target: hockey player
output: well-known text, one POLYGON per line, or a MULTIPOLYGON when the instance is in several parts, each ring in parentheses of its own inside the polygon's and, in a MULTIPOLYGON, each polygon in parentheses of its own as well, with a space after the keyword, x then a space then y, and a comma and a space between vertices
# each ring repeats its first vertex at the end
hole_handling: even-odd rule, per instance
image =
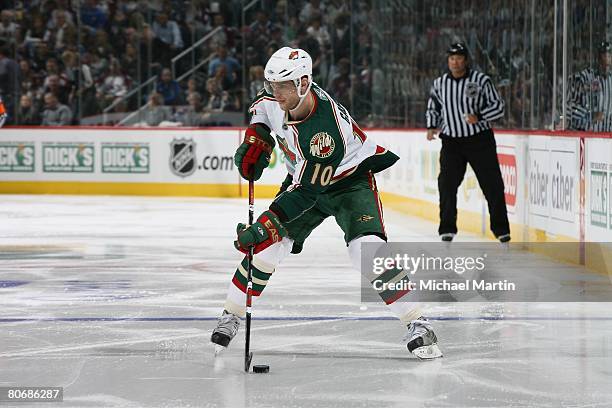
MULTIPOLYGON (((253 288, 252 292, 254 301, 259 297, 279 263, 290 253, 300 253, 308 236, 326 217, 333 216, 343 231, 352 265, 371 281, 376 279, 392 282, 405 278, 405 271, 395 270, 374 277, 371 271, 361 271, 361 242, 384 243, 387 238, 383 220, 383 214, 374 174, 393 165, 399 159, 395 154, 379 146, 360 129, 343 106, 337 103, 312 80, 312 59, 304 50, 284 47, 274 53, 265 66, 265 88, 260 91, 250 108, 251 119, 243 142, 236 151, 235 161, 242 178, 257 180, 268 165, 271 153, 277 141, 285 155, 288 174, 272 204, 249 227, 239 223, 235 248, 246 254, 252 246, 255 254, 252 264, 253 288)), ((408 328, 408 350, 420 358, 434 358, 442 355, 437 345, 437 339, 429 322, 423 318, 415 304, 404 301, 408 291, 380 291, 379 296, 408 328)), ((218 346, 226 347, 238 331, 241 317, 245 317, 245 307, 247 280, 247 256, 233 274, 223 312, 210 340, 218 346)))
POLYGON ((0 95, 0 128, 2 128, 7 118, 7 115, 5 106, 2 100, 2 98, 0 95))

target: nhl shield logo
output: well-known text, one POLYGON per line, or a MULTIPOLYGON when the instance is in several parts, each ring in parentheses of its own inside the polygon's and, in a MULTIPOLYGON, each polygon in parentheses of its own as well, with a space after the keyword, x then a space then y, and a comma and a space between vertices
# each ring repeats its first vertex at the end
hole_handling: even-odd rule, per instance
POLYGON ((170 169, 176 176, 185 177, 189 176, 195 172, 197 166, 196 165, 195 142, 191 139, 174 139, 170 144, 170 169))
POLYGON ((480 92, 480 87, 477 83, 471 82, 470 82, 466 84, 465 91, 466 96, 471 99, 477 98, 480 92))
POLYGON ((313 136, 310 142, 310 152, 312 156, 320 158, 326 158, 330 156, 334 151, 335 147, 335 143, 332 137, 328 133, 324 132, 319 132, 313 136))

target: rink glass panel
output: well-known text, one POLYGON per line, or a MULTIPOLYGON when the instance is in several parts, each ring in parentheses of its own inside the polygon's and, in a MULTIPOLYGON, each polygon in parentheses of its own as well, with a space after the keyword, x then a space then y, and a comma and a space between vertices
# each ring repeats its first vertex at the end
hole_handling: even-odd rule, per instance
MULTIPOLYGON (((577 1, 493 0, 485 6, 479 0, 427 1, 350 0, 342 5, 347 14, 348 43, 341 43, 331 34, 342 19, 339 12, 328 5, 322 12, 322 19, 331 37, 330 43, 320 51, 320 63, 315 73, 315 80, 351 111, 356 120, 364 126, 387 127, 424 127, 424 113, 432 80, 446 70, 445 50, 451 42, 466 41, 470 51, 473 67, 488 73, 506 102, 506 115, 495 124, 499 128, 524 129, 573 128, 567 112, 570 81, 575 74, 598 65, 597 49, 601 42, 609 40, 610 4, 602 0, 577 1), (338 81, 334 83, 336 76, 346 79, 347 89, 338 81)), ((67 5, 72 14, 75 29, 67 36, 65 49, 74 50, 80 63, 89 61, 94 75, 101 79, 110 68, 111 58, 96 58, 93 49, 117 56, 122 72, 130 77, 126 81, 127 92, 135 91, 128 97, 104 98, 95 95, 102 83, 86 89, 82 79, 75 82, 70 103, 75 119, 72 123, 82 125, 117 124, 126 116, 142 107, 155 87, 158 75, 164 67, 173 68, 173 76, 185 91, 189 79, 195 79, 206 102, 207 58, 213 57, 218 43, 225 43, 242 68, 227 95, 240 106, 209 123, 242 126, 247 120, 246 112, 252 91, 249 69, 256 64, 252 52, 259 53, 260 64, 264 64, 272 45, 283 46, 293 34, 290 17, 301 12, 306 1, 288 1, 289 7, 284 7, 282 2, 244 0, 237 2, 218 2, 231 38, 224 39, 220 32, 172 63, 172 59, 210 33, 214 26, 215 6, 211 4, 208 15, 197 1, 187 1, 169 11, 170 19, 179 23, 183 45, 164 54, 151 38, 151 31, 159 12, 154 5, 140 5, 135 9, 125 4, 125 20, 110 25, 134 27, 128 34, 106 30, 106 34, 96 34, 80 17, 83 3, 68 1, 67 5), (252 25, 262 9, 282 30, 280 43, 270 38, 257 38, 239 27, 252 25), (132 60, 124 59, 129 43, 135 50, 132 60)), ((12 13, 12 21, 21 27, 13 37, 7 37, 9 55, 18 62, 26 54, 29 60, 46 59, 40 41, 25 42, 26 31, 33 26, 36 15, 25 3, 13 0, 4 3, 12 13)), ((13 117, 19 122, 20 81, 3 76, 0 80, 1 93, 13 117)), ((171 107, 173 121, 185 112, 179 107, 171 107)), ((109 23, 119 19, 112 6, 107 13, 109 23)), ((47 26, 52 10, 46 10, 42 20, 47 26)), ((53 55, 62 64, 62 52, 53 55)), ((595 108, 591 106, 589 114, 593 116, 595 108)), ((141 111, 135 122, 143 119, 141 111)))

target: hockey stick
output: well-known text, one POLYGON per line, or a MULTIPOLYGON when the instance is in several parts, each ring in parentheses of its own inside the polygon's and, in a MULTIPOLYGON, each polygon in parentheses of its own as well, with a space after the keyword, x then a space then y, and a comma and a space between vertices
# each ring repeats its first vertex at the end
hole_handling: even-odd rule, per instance
MULTIPOLYGON (((247 276, 246 307, 246 322, 245 345, 245 372, 249 372, 250 367, 253 354, 250 350, 250 340, 251 318, 252 292, 252 275, 253 247, 250 247, 247 259, 247 276)), ((249 179, 249 198, 248 221, 248 225, 252 225, 254 216, 254 181, 249 179)))

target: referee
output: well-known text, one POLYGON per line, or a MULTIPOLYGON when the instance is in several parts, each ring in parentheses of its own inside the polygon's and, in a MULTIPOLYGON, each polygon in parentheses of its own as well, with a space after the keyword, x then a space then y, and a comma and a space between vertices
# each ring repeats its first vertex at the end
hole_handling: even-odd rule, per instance
POLYGON ((602 42, 598 48, 598 65, 594 68, 587 68, 576 74, 571 80, 568 95, 568 113, 571 129, 599 132, 612 132, 612 45, 608 42, 602 42))
POLYGON ((469 68, 468 62, 469 58, 466 46, 461 43, 451 44, 447 52, 448 72, 434 80, 427 106, 426 118, 427 126, 427 140, 433 140, 439 127, 442 146, 440 157, 440 173, 438 179, 440 203, 440 222, 438 231, 442 241, 452 241, 457 232, 457 191, 463 179, 468 162, 474 171, 489 206, 491 230, 498 240, 503 243, 510 241, 510 232, 504 193, 504 187, 496 150, 496 144, 490 122, 504 116, 504 103, 487 75, 469 68))

